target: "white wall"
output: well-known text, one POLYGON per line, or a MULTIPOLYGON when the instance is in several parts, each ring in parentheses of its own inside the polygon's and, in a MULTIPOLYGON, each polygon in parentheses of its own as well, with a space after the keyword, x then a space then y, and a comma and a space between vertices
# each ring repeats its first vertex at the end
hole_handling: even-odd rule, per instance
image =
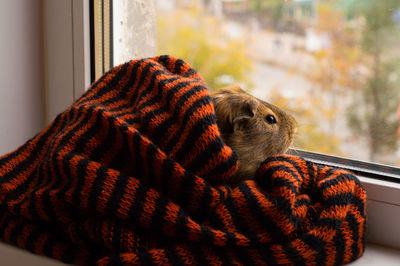
POLYGON ((41 130, 43 125, 42 94, 41 95, 40 76, 40 0, 0 0, 0 155, 13 150, 22 144, 41 130))

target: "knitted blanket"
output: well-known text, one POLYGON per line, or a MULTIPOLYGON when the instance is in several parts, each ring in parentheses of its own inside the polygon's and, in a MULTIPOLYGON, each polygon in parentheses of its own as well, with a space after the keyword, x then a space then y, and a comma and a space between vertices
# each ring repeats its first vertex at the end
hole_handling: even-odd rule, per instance
POLYGON ((298 157, 283 155, 269 158, 260 167, 254 179, 243 181, 233 188, 223 184, 224 180, 235 172, 238 164, 236 153, 223 143, 218 130, 212 102, 205 84, 200 75, 185 62, 173 57, 161 56, 156 58, 131 61, 112 69, 93 84, 89 90, 62 113, 45 129, 16 150, 0 158, 0 239, 35 253, 49 256, 67 263, 86 265, 96 264, 103 265, 137 264, 146 265, 179 265, 186 264, 209 265, 338 265, 356 260, 363 253, 366 221, 366 193, 358 179, 347 171, 316 165, 298 157))

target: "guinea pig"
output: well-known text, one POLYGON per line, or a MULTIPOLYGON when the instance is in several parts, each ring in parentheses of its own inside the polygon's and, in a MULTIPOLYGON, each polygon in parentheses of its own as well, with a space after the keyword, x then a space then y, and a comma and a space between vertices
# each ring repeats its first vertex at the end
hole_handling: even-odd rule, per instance
POLYGON ((285 153, 293 141, 294 135, 297 128, 297 122, 293 117, 277 107, 252 96, 244 91, 237 84, 210 92, 214 106, 217 119, 217 125, 221 134, 223 141, 237 153, 239 162, 238 169, 228 182, 234 184, 245 179, 252 179, 260 165, 266 158, 275 155, 285 153))

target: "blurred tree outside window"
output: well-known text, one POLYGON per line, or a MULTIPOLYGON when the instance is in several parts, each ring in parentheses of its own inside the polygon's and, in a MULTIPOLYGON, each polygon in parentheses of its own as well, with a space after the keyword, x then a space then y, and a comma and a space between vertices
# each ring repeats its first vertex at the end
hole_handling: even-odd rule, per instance
POLYGON ((251 61, 246 54, 246 40, 241 38, 243 33, 240 32, 242 28, 231 25, 223 19, 194 6, 188 6, 185 8, 177 8, 171 11, 159 12, 157 18, 157 36, 158 54, 170 54, 182 58, 190 63, 203 76, 210 88, 214 89, 234 83, 239 83, 246 88, 252 88, 252 83, 248 74, 252 69, 252 65, 251 61))

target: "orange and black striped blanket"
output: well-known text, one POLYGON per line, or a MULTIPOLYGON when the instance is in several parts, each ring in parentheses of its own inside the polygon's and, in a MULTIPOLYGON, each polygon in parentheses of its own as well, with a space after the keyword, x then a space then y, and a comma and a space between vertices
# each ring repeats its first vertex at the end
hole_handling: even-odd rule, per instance
POLYGON ((223 181, 237 169, 237 156, 220 138, 213 106, 206 86, 200 75, 182 60, 167 55, 153 58, 132 61, 114 68, 96 81, 86 93, 61 114, 45 129, 16 150, 0 158, 0 239, 38 254, 46 255, 67 263, 80 264, 118 265, 122 264, 163 265, 195 264, 200 265, 338 265, 355 260, 363 254, 366 220, 366 194, 360 182, 349 172, 313 164, 298 157, 286 155, 271 157, 261 165, 254 179, 241 182, 235 187, 227 187, 223 181))

